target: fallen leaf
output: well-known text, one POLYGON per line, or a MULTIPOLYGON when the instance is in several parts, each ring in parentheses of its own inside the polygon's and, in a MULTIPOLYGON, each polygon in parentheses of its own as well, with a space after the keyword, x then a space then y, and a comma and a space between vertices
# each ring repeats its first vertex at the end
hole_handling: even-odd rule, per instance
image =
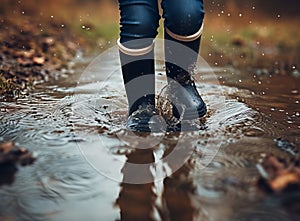
POLYGON ((285 192, 295 190, 300 190, 300 175, 299 160, 295 160, 287 161, 275 156, 269 155, 264 160, 262 163, 257 165, 258 172, 260 173, 260 177, 257 183, 259 188, 267 191, 279 194, 285 192))
POLYGON ((48 46, 52 46, 53 45, 55 41, 54 38, 50 37, 48 37, 44 39, 44 43, 48 45, 48 46))
POLYGON ((11 165, 20 164, 23 166, 31 164, 35 161, 35 159, 29 151, 25 148, 16 146, 13 142, 6 142, 2 144, 0 144, 0 166, 3 165, 11 165))
POLYGON ((45 57, 34 57, 33 60, 34 64, 41 65, 43 65, 45 62, 45 57))
POLYGON ((31 66, 33 64, 32 61, 28 60, 29 59, 24 59, 19 57, 17 60, 17 62, 18 62, 20 66, 27 67, 31 66))
POLYGON ((281 191, 289 185, 296 184, 300 184, 299 175, 293 172, 285 171, 287 172, 282 173, 274 178, 274 179, 269 181, 269 184, 271 188, 277 192, 281 191))
POLYGON ((30 51, 24 51, 23 54, 25 58, 32 58, 34 56, 35 52, 35 50, 33 49, 28 50, 30 51))
POLYGON ((13 142, 7 142, 0 145, 0 153, 6 154, 8 152, 13 148, 13 142))

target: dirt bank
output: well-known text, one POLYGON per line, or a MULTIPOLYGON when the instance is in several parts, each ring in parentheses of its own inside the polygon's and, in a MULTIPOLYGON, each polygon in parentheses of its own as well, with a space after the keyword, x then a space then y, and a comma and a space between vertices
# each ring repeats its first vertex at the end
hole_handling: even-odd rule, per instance
POLYGON ((36 83, 46 81, 57 76, 60 71, 66 72, 71 69, 69 63, 81 48, 81 45, 84 44, 84 40, 73 36, 68 26, 64 22, 55 20, 50 17, 48 21, 42 23, 34 18, 34 17, 25 16, 12 19, 7 19, 7 17, 0 17, 0 90, 1 98, 14 98, 27 93, 31 90, 36 83))

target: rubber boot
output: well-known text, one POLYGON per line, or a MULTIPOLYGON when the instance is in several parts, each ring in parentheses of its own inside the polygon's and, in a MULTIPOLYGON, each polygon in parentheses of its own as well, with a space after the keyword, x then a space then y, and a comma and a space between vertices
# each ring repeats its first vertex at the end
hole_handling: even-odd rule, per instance
POLYGON ((131 56, 119 51, 122 68, 122 73, 129 107, 128 111, 129 115, 127 123, 127 129, 132 131, 143 132, 160 131, 161 122, 159 122, 160 118, 155 107, 155 85, 154 62, 154 54, 153 49, 145 55, 131 56))
POLYGON ((176 118, 186 120, 190 120, 200 118, 206 114, 207 110, 206 106, 204 102, 198 92, 196 88, 195 83, 191 75, 196 64, 199 50, 201 36, 194 40, 189 42, 176 40, 173 38, 165 31, 165 48, 166 70, 170 91, 173 98, 172 100, 173 106, 173 114, 176 118))

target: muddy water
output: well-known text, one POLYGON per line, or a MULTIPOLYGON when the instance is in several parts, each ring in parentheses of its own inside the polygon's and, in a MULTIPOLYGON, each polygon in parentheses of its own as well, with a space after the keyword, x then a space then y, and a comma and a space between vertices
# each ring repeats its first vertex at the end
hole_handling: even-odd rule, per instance
MULTIPOLYGON (((76 72, 65 79, 41 85, 29 96, 12 103, 1 102, 0 134, 2 140, 10 139, 29 149, 37 155, 37 161, 31 166, 20 168, 14 177, 7 177, 0 187, 0 220, 140 220, 299 220, 299 205, 300 193, 279 197, 265 195, 256 188, 255 183, 258 176, 256 165, 268 152, 286 158, 292 157, 275 146, 274 139, 280 137, 287 139, 299 146, 299 111, 299 91, 300 79, 289 76, 253 76, 250 71, 240 71, 229 68, 211 69, 204 65, 198 67, 197 86, 208 106, 209 112, 203 123, 195 122, 198 130, 174 133, 154 134, 142 137, 124 130, 127 106, 118 63, 117 55, 114 51, 103 60, 98 58, 84 70, 87 64, 79 64, 76 72)), ((162 64, 158 62, 156 69, 157 85, 157 93, 164 91, 165 81, 162 64)))

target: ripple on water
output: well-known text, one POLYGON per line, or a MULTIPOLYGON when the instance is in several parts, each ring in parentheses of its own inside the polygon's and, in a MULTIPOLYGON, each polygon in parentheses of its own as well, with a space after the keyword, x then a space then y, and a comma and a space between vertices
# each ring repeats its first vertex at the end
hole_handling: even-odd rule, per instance
POLYGON ((83 138, 79 137, 73 132, 74 128, 74 124, 81 124, 82 121, 90 125, 94 122, 94 126, 98 123, 93 119, 89 118, 89 123, 87 123, 89 115, 83 116, 81 115, 77 116, 72 109, 72 105, 74 102, 74 98, 67 97, 61 100, 54 99, 52 101, 50 98, 43 100, 43 102, 31 101, 21 105, 23 109, 18 110, 20 105, 16 103, 16 110, 2 116, 0 120, 1 127, 0 135, 5 137, 6 139, 10 139, 24 143, 43 143, 52 146, 59 146, 67 144, 69 142, 80 142, 84 140, 83 138))
MULTIPOLYGON (((64 153, 65 150, 56 150, 56 153, 53 153, 49 150, 45 150, 36 163, 35 167, 29 168, 32 175, 24 174, 17 178, 22 180, 22 182, 17 182, 12 190, 16 191, 17 197, 17 205, 12 207, 13 208, 18 210, 18 214, 22 214, 22 217, 31 217, 35 220, 39 219, 43 220, 47 217, 54 217, 69 207, 72 208, 76 203, 87 202, 96 198, 100 198, 102 193, 103 193, 101 183, 103 183, 100 176, 83 161, 81 156, 74 149, 64 153)), ((7 198, 12 198, 11 192, 7 198)))
MULTIPOLYGON (((251 148, 241 146, 239 141, 245 138, 244 130, 250 130, 255 124, 255 117, 258 113, 243 103, 233 99, 226 99, 223 103, 216 106, 211 105, 210 96, 215 92, 211 89, 207 88, 210 94, 206 98, 208 106, 210 106, 210 110, 206 118, 207 129, 199 132, 200 137, 193 137, 197 142, 195 152, 193 159, 191 176, 197 187, 197 196, 201 197, 201 200, 215 201, 216 202, 222 200, 230 191, 233 195, 240 194, 234 192, 239 192, 253 183, 253 178, 257 176, 254 159, 262 154, 262 151, 254 150, 252 152, 251 148), (230 149, 234 146, 238 146, 240 148, 230 149), (233 185, 237 189, 230 189, 233 185), (230 154, 225 151, 232 150, 230 154), (243 151, 248 152, 243 156, 243 151), (244 183, 246 186, 239 185, 244 183)), ((232 93, 233 89, 223 86, 217 86, 221 87, 224 94, 232 93)))
MULTIPOLYGON (((216 102, 215 99, 222 90, 224 94, 231 93, 232 88, 223 86, 207 84, 201 87, 202 90, 207 92, 204 98, 209 108, 209 112, 207 115, 205 124, 207 127, 206 129, 192 132, 184 137, 195 145, 195 150, 196 152, 194 161, 201 167, 205 167, 210 163, 209 167, 220 168, 244 168, 250 165, 251 161, 238 155, 226 156, 226 152, 222 157, 218 157, 217 153, 218 153, 220 147, 223 146, 234 143, 242 137, 244 130, 252 127, 255 122, 254 117, 257 113, 257 112, 247 106, 243 103, 233 99, 225 100, 221 99, 222 102, 216 102)), ((119 154, 127 154, 129 150, 123 147, 113 147, 111 149, 112 153, 119 154)), ((90 104, 83 99, 84 107, 89 109, 90 104)), ((118 113, 110 112, 110 117, 118 116, 118 113)), ((111 139, 117 139, 120 137, 118 136, 112 136, 111 139)), ((111 124, 115 122, 107 120, 111 124)), ((220 95, 217 100, 220 101, 220 95)), ((173 143, 169 139, 170 144, 173 143)), ((95 112, 92 110, 91 114, 95 112)), ((110 103, 111 101, 105 101, 110 103)), ((84 114, 87 111, 83 111, 84 114)))
POLYGON ((231 218, 231 220, 236 221, 247 221, 258 220, 279 221, 290 221, 295 220, 281 208, 277 206, 273 206, 261 205, 261 207, 256 207, 254 206, 237 210, 235 215, 231 218))
POLYGON ((255 124, 253 125, 254 131, 250 132, 250 136, 252 136, 252 132, 254 132, 254 135, 258 134, 259 135, 263 135, 274 138, 274 137, 278 137, 281 135, 282 131, 284 131, 286 127, 283 124, 276 121, 275 121, 266 115, 266 114, 258 112, 255 116, 255 124))

